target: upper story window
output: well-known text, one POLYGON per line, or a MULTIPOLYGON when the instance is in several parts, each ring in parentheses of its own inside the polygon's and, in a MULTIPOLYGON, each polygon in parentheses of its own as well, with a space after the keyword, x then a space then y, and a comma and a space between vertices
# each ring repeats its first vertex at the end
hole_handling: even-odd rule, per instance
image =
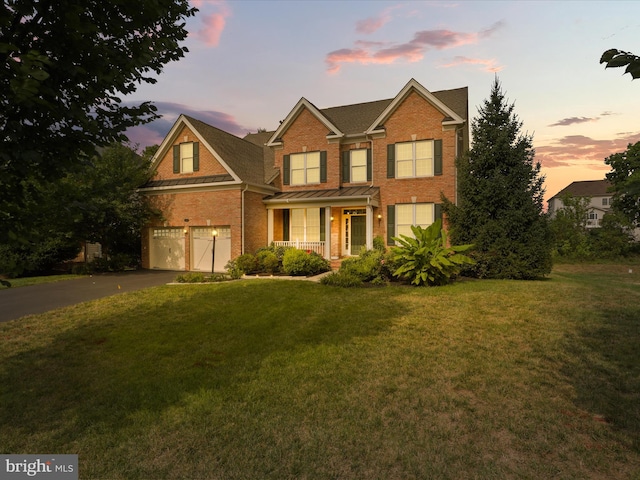
POLYGON ((342 153, 342 183, 361 183, 371 181, 372 177, 371 149, 353 149, 342 153))
POLYGON ((173 173, 192 173, 199 170, 199 142, 186 142, 178 145, 174 145, 173 150, 173 173))
POLYGON ((442 175, 442 140, 423 140, 419 141, 404 142, 388 145, 387 155, 387 176, 390 178, 408 178, 427 177, 437 175, 442 175))
POLYGON ((308 152, 310 153, 293 154, 290 156, 291 166, 291 185, 303 185, 307 184, 320 183, 320 152, 308 152))
POLYGON ((326 182, 326 151, 317 151, 313 152, 308 152, 284 155, 283 160, 283 184, 295 186, 304 185, 317 184, 326 182))
POLYGON ((608 206, 609 204, 609 198, 605 197, 606 198, 602 198, 602 205, 604 206, 608 206))

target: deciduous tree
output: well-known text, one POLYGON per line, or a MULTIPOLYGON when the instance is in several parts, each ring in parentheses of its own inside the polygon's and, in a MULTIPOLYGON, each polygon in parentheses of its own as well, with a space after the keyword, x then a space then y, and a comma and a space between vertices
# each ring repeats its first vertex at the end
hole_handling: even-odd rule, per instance
POLYGON ((640 142, 633 144, 629 144, 627 149, 623 152, 616 153, 606 158, 605 163, 611 167, 612 171, 606 175, 607 179, 612 183, 612 188, 614 193, 612 205, 613 209, 623 213, 634 226, 640 226, 640 142))
POLYGON ((3 137, 0 143, 0 243, 30 241, 30 226, 20 221, 29 218, 20 214, 48 188, 47 184, 60 178, 75 165, 92 157, 96 148, 125 140, 123 132, 130 127, 156 118, 155 108, 148 101, 136 106, 123 105, 121 96, 134 92, 140 83, 152 83, 167 63, 181 58, 187 50, 179 44, 187 35, 185 20, 196 12, 186 0, 5 0, 0 8, 0 128, 3 137))

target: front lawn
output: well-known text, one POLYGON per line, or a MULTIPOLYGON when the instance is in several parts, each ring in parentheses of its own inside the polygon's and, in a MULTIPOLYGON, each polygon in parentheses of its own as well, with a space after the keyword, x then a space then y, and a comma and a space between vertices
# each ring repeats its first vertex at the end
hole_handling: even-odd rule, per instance
POLYGON ((441 288, 390 287, 346 290, 303 281, 250 280, 206 285, 165 286, 112 297, 0 325, 0 450, 4 453, 78 453, 81 478, 107 479, 418 478, 456 479, 465 478, 639 478, 640 469, 640 269, 611 265, 558 267, 548 281, 464 281, 441 288))

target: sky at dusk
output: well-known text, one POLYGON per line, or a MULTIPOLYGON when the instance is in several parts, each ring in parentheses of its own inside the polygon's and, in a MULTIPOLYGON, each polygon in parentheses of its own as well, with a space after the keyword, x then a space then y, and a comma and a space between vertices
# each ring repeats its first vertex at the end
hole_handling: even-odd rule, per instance
POLYGON ((200 11, 186 23, 189 36, 184 45, 190 50, 181 61, 168 64, 155 85, 144 85, 124 99, 128 104, 151 100, 164 118, 128 131, 131 142, 141 147, 160 143, 181 112, 241 137, 262 127, 274 131, 302 96, 320 108, 393 98, 412 77, 430 91, 469 87, 469 120, 477 116, 479 107, 488 96, 496 74, 522 125, 522 133, 532 134, 536 155, 546 179, 546 199, 575 180, 603 179, 608 170, 603 160, 611 154, 625 150, 628 144, 640 141, 640 81, 634 81, 620 69, 606 69, 598 63, 602 52, 613 47, 640 55, 640 1, 405 1, 341 1, 191 0, 200 11))

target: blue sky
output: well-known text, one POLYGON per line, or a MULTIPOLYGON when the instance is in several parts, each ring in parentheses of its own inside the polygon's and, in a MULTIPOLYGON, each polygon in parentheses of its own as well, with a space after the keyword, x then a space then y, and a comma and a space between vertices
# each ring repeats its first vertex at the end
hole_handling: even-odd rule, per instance
POLYGON ((488 97, 495 74, 522 124, 523 133, 530 133, 546 178, 547 199, 574 180, 602 179, 608 170, 603 159, 640 140, 640 81, 634 81, 620 69, 606 69, 598 62, 603 51, 613 47, 640 55, 640 1, 416 1, 398 2, 376 1, 341 1, 191 0, 200 11, 186 23, 190 35, 184 45, 190 50, 182 60, 167 65, 155 85, 142 85, 126 102, 153 101, 164 118, 129 132, 130 140, 142 147, 160 142, 181 112, 240 136, 260 128, 275 129, 302 96, 320 108, 393 98, 412 77, 430 91, 468 86, 470 118, 477 116, 479 106, 488 97))

